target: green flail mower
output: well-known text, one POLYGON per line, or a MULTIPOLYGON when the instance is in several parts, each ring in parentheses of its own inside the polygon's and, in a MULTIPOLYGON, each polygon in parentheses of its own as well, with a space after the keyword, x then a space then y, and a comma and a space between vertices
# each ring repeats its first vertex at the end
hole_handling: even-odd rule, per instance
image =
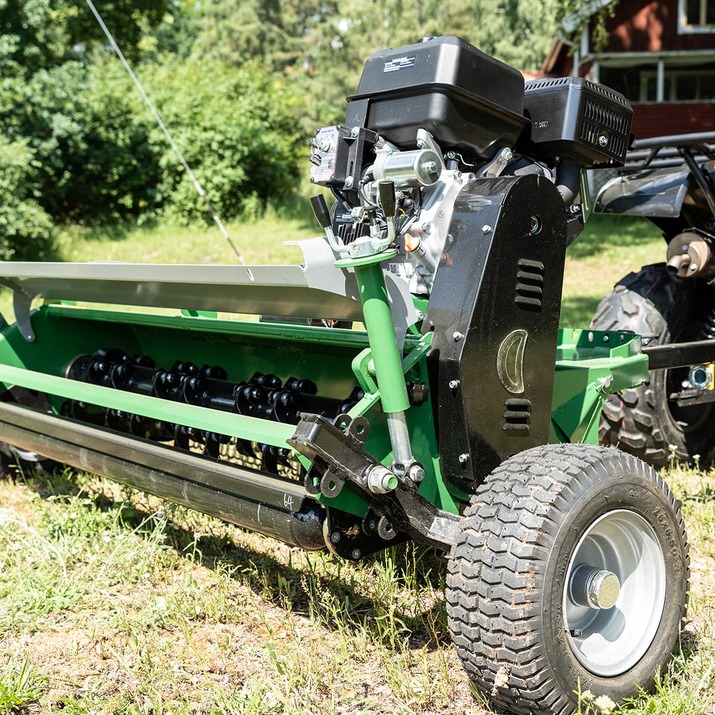
POLYGON ((313 138, 311 178, 336 196, 331 211, 321 194, 312 203, 326 236, 301 242, 304 264, 288 266, 1 263, 0 282, 14 292, 15 323, 3 325, 0 341, 0 437, 6 457, 27 462, 48 459, 102 475, 304 549, 325 549, 353 561, 410 538, 448 555, 447 609, 457 651, 476 686, 499 706, 515 713, 570 713, 576 709, 576 687, 619 700, 651 686, 677 644, 688 591, 688 550, 680 507, 658 474, 631 455, 596 446, 601 407, 608 394, 642 383, 649 364, 634 333, 558 330, 565 247, 583 226, 579 181, 582 168, 622 162, 628 142, 631 111, 626 99, 606 88, 573 77, 524 83, 520 74, 457 38, 446 37, 379 53, 368 59, 357 93, 349 101, 345 126, 324 127, 313 138))

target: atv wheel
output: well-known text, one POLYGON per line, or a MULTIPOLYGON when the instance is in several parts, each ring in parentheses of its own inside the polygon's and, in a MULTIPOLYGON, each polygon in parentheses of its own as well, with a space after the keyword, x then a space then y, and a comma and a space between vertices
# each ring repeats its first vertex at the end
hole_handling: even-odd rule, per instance
MULTIPOLYGON (((715 444, 715 404, 707 404, 683 408, 667 397, 682 389, 682 381, 687 378, 688 368, 677 369, 652 371, 649 380, 638 388, 629 389, 620 394, 609 396, 603 409, 600 428, 600 439, 603 444, 617 446, 658 467, 667 465, 672 454, 679 461, 691 461, 694 455, 706 455, 715 444)), ((646 345, 660 345, 702 338, 703 320, 708 306, 697 300, 698 286, 695 282, 672 277, 661 263, 645 267, 621 280, 599 305, 590 327, 600 330, 627 330, 642 335, 646 345)))
POLYGON ((573 713, 577 707, 576 688, 619 701, 653 685, 656 673, 664 670, 677 643, 686 606, 689 570, 687 538, 679 505, 660 476, 644 462, 617 450, 587 445, 552 445, 528 450, 507 460, 490 475, 472 499, 450 558, 447 585, 447 610, 457 652, 477 688, 498 706, 515 713, 573 713))

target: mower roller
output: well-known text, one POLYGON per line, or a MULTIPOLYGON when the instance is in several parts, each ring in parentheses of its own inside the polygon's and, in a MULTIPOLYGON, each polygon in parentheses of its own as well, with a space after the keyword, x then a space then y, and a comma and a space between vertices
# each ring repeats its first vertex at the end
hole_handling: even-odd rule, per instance
POLYGON ((686 603, 689 554, 680 507, 658 474, 631 455, 596 446, 601 409, 608 394, 640 384, 649 373, 638 335, 558 328, 566 246, 584 226, 579 201, 581 168, 622 162, 628 142, 632 109, 624 98, 610 90, 575 77, 524 84, 521 74, 453 36, 379 52, 367 61, 357 92, 349 101, 345 125, 323 127, 312 140, 311 179, 336 196, 330 209, 321 193, 311 200, 325 236, 299 243, 305 261, 297 266, 145 265, 122 263, 1 263, 0 282, 14 292, 15 322, 3 325, 0 341, 0 433, 6 455, 25 460, 46 458, 96 473, 305 549, 324 549, 354 561, 408 539, 448 554, 447 609, 457 651, 476 686, 499 706, 516 713, 571 713, 577 708, 577 688, 619 700, 651 686, 676 646, 686 603))

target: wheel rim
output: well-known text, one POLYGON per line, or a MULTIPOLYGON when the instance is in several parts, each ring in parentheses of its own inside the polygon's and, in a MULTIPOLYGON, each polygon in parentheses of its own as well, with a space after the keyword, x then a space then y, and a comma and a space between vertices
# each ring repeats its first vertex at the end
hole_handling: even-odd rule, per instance
POLYGON ((635 665, 649 648, 656 634, 665 606, 666 571, 663 552, 653 529, 643 517, 631 510, 615 510, 604 515, 591 524, 578 543, 569 562, 563 597, 564 624, 569 645, 576 658, 587 669, 598 676, 611 677, 624 673, 635 665), (583 593, 583 582, 590 584, 592 600, 586 604, 583 593), (605 607, 591 605, 599 600, 605 607))

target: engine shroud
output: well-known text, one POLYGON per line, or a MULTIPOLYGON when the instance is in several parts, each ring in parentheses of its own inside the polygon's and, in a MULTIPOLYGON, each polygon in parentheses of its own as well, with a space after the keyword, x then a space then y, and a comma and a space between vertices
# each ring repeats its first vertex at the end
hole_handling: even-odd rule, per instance
POLYGON ((524 79, 519 71, 487 55, 460 38, 448 36, 429 39, 413 45, 380 51, 367 59, 356 94, 349 99, 346 121, 348 127, 356 126, 369 128, 400 148, 413 148, 417 130, 421 128, 429 131, 443 149, 454 149, 473 157, 490 158, 503 146, 513 146, 527 122, 523 115, 524 79))

